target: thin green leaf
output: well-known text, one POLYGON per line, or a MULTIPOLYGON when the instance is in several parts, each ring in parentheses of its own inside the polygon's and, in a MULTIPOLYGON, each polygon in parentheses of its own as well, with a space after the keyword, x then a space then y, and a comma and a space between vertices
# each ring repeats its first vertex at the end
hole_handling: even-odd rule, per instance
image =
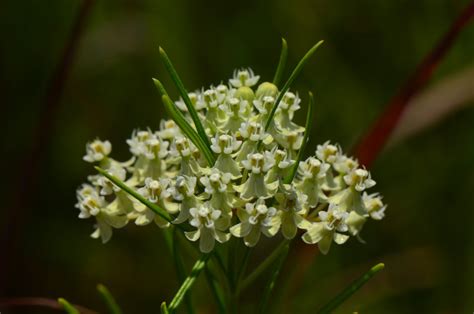
POLYGON ((189 276, 185 280, 179 289, 170 303, 169 308, 169 312, 174 312, 181 303, 186 293, 190 290, 198 276, 205 267, 207 262, 212 254, 203 254, 201 257, 194 265, 189 276))
POLYGON ((159 48, 160 55, 163 62, 178 90, 188 110, 195 125, 197 131, 199 135, 202 139, 208 148, 211 145, 209 139, 206 134, 197 112, 192 103, 185 88, 183 83, 178 74, 171 61, 162 47, 159 48))
POLYGON ((241 265, 237 274, 237 286, 239 285, 242 280, 242 279, 245 274, 248 264, 252 250, 252 248, 245 246, 245 251, 244 256, 242 260, 241 265))
POLYGON ((166 211, 157 205, 149 201, 132 188, 128 187, 125 183, 114 176, 110 174, 105 170, 101 168, 96 166, 95 168, 98 172, 106 177, 116 185, 123 190, 143 204, 153 211, 158 215, 167 221, 171 223, 173 219, 166 211))
POLYGON ((226 308, 225 300, 224 297, 224 293, 216 277, 214 276, 209 268, 209 264, 208 264, 205 270, 206 277, 210 288, 216 302, 218 309, 218 313, 223 314, 227 313, 226 308))
POLYGON ((63 298, 58 298, 58 303, 62 306, 66 313, 71 314, 80 314, 80 311, 77 309, 71 304, 66 300, 63 298))
MULTIPOLYGON (((176 231, 177 229, 173 228, 173 232, 172 237, 170 244, 171 244, 170 248, 171 252, 174 262, 179 282, 183 282, 185 279, 185 270, 183 261, 179 252, 178 245, 179 241, 178 240, 178 235, 176 231)), ((195 312, 193 307, 191 294, 190 292, 185 295, 185 302, 188 313, 192 314, 195 312)))
POLYGON ((293 165, 289 174, 284 180, 284 183, 289 184, 292 182, 297 172, 299 164, 302 159, 305 150, 307 145, 309 135, 312 128, 313 117, 314 109, 314 101, 313 94, 309 91, 309 101, 307 114, 305 128, 305 133, 303 139, 302 145, 299 151, 294 165, 293 165))
POLYGON ((278 65, 273 80, 273 84, 277 86, 281 83, 281 80, 283 75, 287 60, 288 50, 287 42, 286 42, 285 38, 282 38, 282 44, 280 56, 278 65))
POLYGON ((248 286, 252 283, 279 257, 281 253, 286 247, 289 241, 287 240, 283 240, 279 245, 250 275, 243 280, 239 287, 239 291, 245 290, 248 286))
POLYGON ((209 147, 205 144, 194 128, 190 125, 182 113, 175 105, 169 96, 166 90, 159 80, 153 79, 155 85, 160 93, 164 105, 166 110, 170 116, 176 123, 182 131, 194 144, 203 154, 210 166, 212 166, 215 162, 215 158, 212 152, 209 147))
POLYGON ((273 289, 275 285, 282 267, 287 256, 289 251, 289 242, 288 242, 285 247, 280 253, 278 261, 275 264, 275 268, 274 268, 270 279, 268 284, 266 285, 264 293, 263 298, 260 305, 260 313, 266 313, 267 311, 267 306, 273 289))
POLYGON ((107 306, 111 314, 121 314, 123 313, 116 301, 115 299, 110 292, 104 285, 98 283, 97 288, 97 289, 107 306))
POLYGON ((323 42, 322 39, 308 51, 299 62, 284 85, 279 94, 271 111, 265 126, 266 131, 270 126, 275 113, 283 97, 290 87, 293 82, 300 73, 302 69, 309 59, 323 42))
POLYGON ((339 306, 351 296, 358 290, 373 277, 373 276, 384 268, 384 263, 379 263, 371 268, 370 270, 361 277, 355 281, 340 293, 333 299, 319 310, 318 313, 330 313, 339 306))
POLYGON ((169 314, 168 307, 167 308, 166 302, 162 302, 160 309, 161 309, 161 314, 169 314))

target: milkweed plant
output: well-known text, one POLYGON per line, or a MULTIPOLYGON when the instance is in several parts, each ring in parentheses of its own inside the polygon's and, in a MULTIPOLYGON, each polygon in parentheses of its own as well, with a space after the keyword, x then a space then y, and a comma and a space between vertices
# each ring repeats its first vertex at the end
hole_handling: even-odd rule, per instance
MULTIPOLYGON (((158 129, 135 129, 127 141, 132 156, 125 162, 111 158, 112 146, 110 142, 97 139, 87 143, 84 161, 94 164, 98 173, 88 177, 88 181, 77 189, 77 206, 80 219, 93 219, 95 229, 91 236, 105 243, 111 240, 113 230, 122 228, 131 223, 139 226, 156 225, 164 231, 178 267, 183 271, 183 261, 179 261, 176 245, 184 249, 180 234, 197 245, 192 245, 201 256, 193 267, 189 276, 181 275, 182 285, 171 302, 162 304, 162 312, 175 312, 184 299, 189 312, 194 311, 189 291, 200 272, 205 269, 220 312, 236 312, 239 293, 268 268, 274 268, 273 275, 262 298, 261 309, 265 309, 268 298, 289 247, 294 240, 317 245, 321 253, 327 254, 334 243, 342 246, 353 236, 362 241, 360 234, 367 220, 382 220, 386 208, 380 195, 372 190, 376 183, 369 172, 353 158, 346 155, 338 144, 327 141, 311 149, 307 145, 313 119, 314 105, 313 95, 309 93, 305 126, 299 125, 294 121, 295 113, 301 109, 302 100, 298 92, 290 90, 290 86, 322 41, 311 48, 297 65, 286 82, 280 86, 286 62, 287 46, 284 39, 278 67, 272 82, 264 81, 249 68, 236 69, 231 78, 218 84, 188 93, 166 53, 160 47, 160 56, 180 94, 180 99, 173 101, 160 81, 153 79, 169 118, 160 121, 158 129), (282 243, 246 277, 250 248, 257 247, 263 236, 269 238, 278 237, 282 243), (242 256, 236 256, 235 247, 241 243, 248 248, 242 256), (219 281, 218 269, 225 275, 226 283, 219 281), (225 245, 233 245, 231 249, 224 250, 225 245), (304 152, 311 152, 307 159, 304 152)), ((344 292, 335 299, 337 304, 344 300, 344 292)), ((381 268, 381 264, 370 270, 374 273, 381 268)))

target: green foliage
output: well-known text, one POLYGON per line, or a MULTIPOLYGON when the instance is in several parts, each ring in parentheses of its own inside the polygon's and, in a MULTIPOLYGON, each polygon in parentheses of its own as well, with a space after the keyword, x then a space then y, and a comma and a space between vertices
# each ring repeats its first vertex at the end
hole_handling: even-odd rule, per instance
POLYGON ((110 312, 110 314, 121 314, 123 313, 115 299, 107 287, 102 284, 97 284, 97 289, 100 295, 107 306, 110 312))
POLYGON ((59 298, 58 301, 58 303, 62 306, 66 313, 71 314, 80 314, 79 310, 77 309, 66 300, 63 298, 59 298))
POLYGON ((379 263, 371 268, 369 271, 349 285, 348 287, 341 292, 333 299, 320 309, 317 313, 323 314, 330 313, 339 306, 357 291, 364 285, 376 274, 383 269, 384 269, 385 265, 383 263, 379 263))

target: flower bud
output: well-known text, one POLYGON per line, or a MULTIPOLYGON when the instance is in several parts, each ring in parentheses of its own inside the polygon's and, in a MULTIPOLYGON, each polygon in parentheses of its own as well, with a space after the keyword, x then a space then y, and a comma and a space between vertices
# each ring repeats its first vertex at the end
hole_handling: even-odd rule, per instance
POLYGON ((278 90, 277 86, 272 83, 268 82, 262 82, 258 87, 256 94, 257 99, 260 99, 261 97, 268 96, 276 97, 277 93, 278 95, 278 90))

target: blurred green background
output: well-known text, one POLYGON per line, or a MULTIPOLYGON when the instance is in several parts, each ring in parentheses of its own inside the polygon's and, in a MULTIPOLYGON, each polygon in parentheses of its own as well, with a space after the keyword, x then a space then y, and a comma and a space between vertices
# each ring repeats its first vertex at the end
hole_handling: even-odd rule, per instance
MULTIPOLYGON (((114 232, 112 240, 104 245, 88 236, 93 230, 92 221, 78 219, 74 191, 92 171, 91 165, 82 161, 86 142, 97 137, 113 142, 113 155, 121 160, 129 156, 126 140, 134 128, 157 128, 164 111, 150 77, 161 78, 172 94, 178 96, 158 56, 158 44, 166 48, 189 90, 218 83, 229 78, 236 67, 249 66, 265 80, 271 80, 278 60, 281 35, 288 39, 290 68, 317 40, 324 39, 325 43, 293 86, 306 100, 306 90, 316 94, 318 112, 309 148, 330 139, 340 143, 346 152, 367 129, 383 108, 468 2, 464 0, 378 1, 307 0, 275 1, 97 0, 88 19, 65 91, 51 126, 51 134, 39 155, 30 156, 48 83, 61 55, 80 3, 76 0, 22 1, 7 0, 0 3, 0 96, 2 173, 0 227, 3 232, 10 223, 7 213, 9 209, 21 210, 16 241, 0 249, 0 259, 10 261, 1 271, 9 276, 2 283, 4 297, 25 296, 64 297, 72 302, 103 311, 103 306, 95 290, 96 283, 104 283, 112 290, 126 313, 157 313, 160 302, 171 298, 178 285, 160 230, 153 226, 139 228, 132 225, 114 232), (39 177, 31 191, 18 197, 16 191, 28 178, 21 177, 31 158, 39 160, 39 177), (14 205, 24 203, 29 205, 21 209, 14 205)), ((472 100, 465 108, 445 116, 439 123, 385 150, 371 170, 388 207, 386 220, 368 224, 364 230, 365 245, 353 239, 341 247, 334 246, 328 256, 317 255, 307 274, 293 286, 275 290, 273 305, 281 313, 309 313, 316 309, 361 273, 377 262, 386 262, 386 269, 341 307, 339 313, 473 313, 474 305, 474 110, 472 100)), ((435 74, 431 84, 474 66, 474 29, 472 25, 463 32, 435 74)), ((202 313, 213 313, 213 302, 204 282, 199 282, 195 296, 202 313)), ((247 310, 259 300, 259 285, 243 297, 247 310)), ((300 265, 290 258, 286 264, 282 282, 300 265)), ((46 310, 30 308, 11 313, 52 313, 46 310)), ((296 119, 304 122, 304 109, 296 119)))

